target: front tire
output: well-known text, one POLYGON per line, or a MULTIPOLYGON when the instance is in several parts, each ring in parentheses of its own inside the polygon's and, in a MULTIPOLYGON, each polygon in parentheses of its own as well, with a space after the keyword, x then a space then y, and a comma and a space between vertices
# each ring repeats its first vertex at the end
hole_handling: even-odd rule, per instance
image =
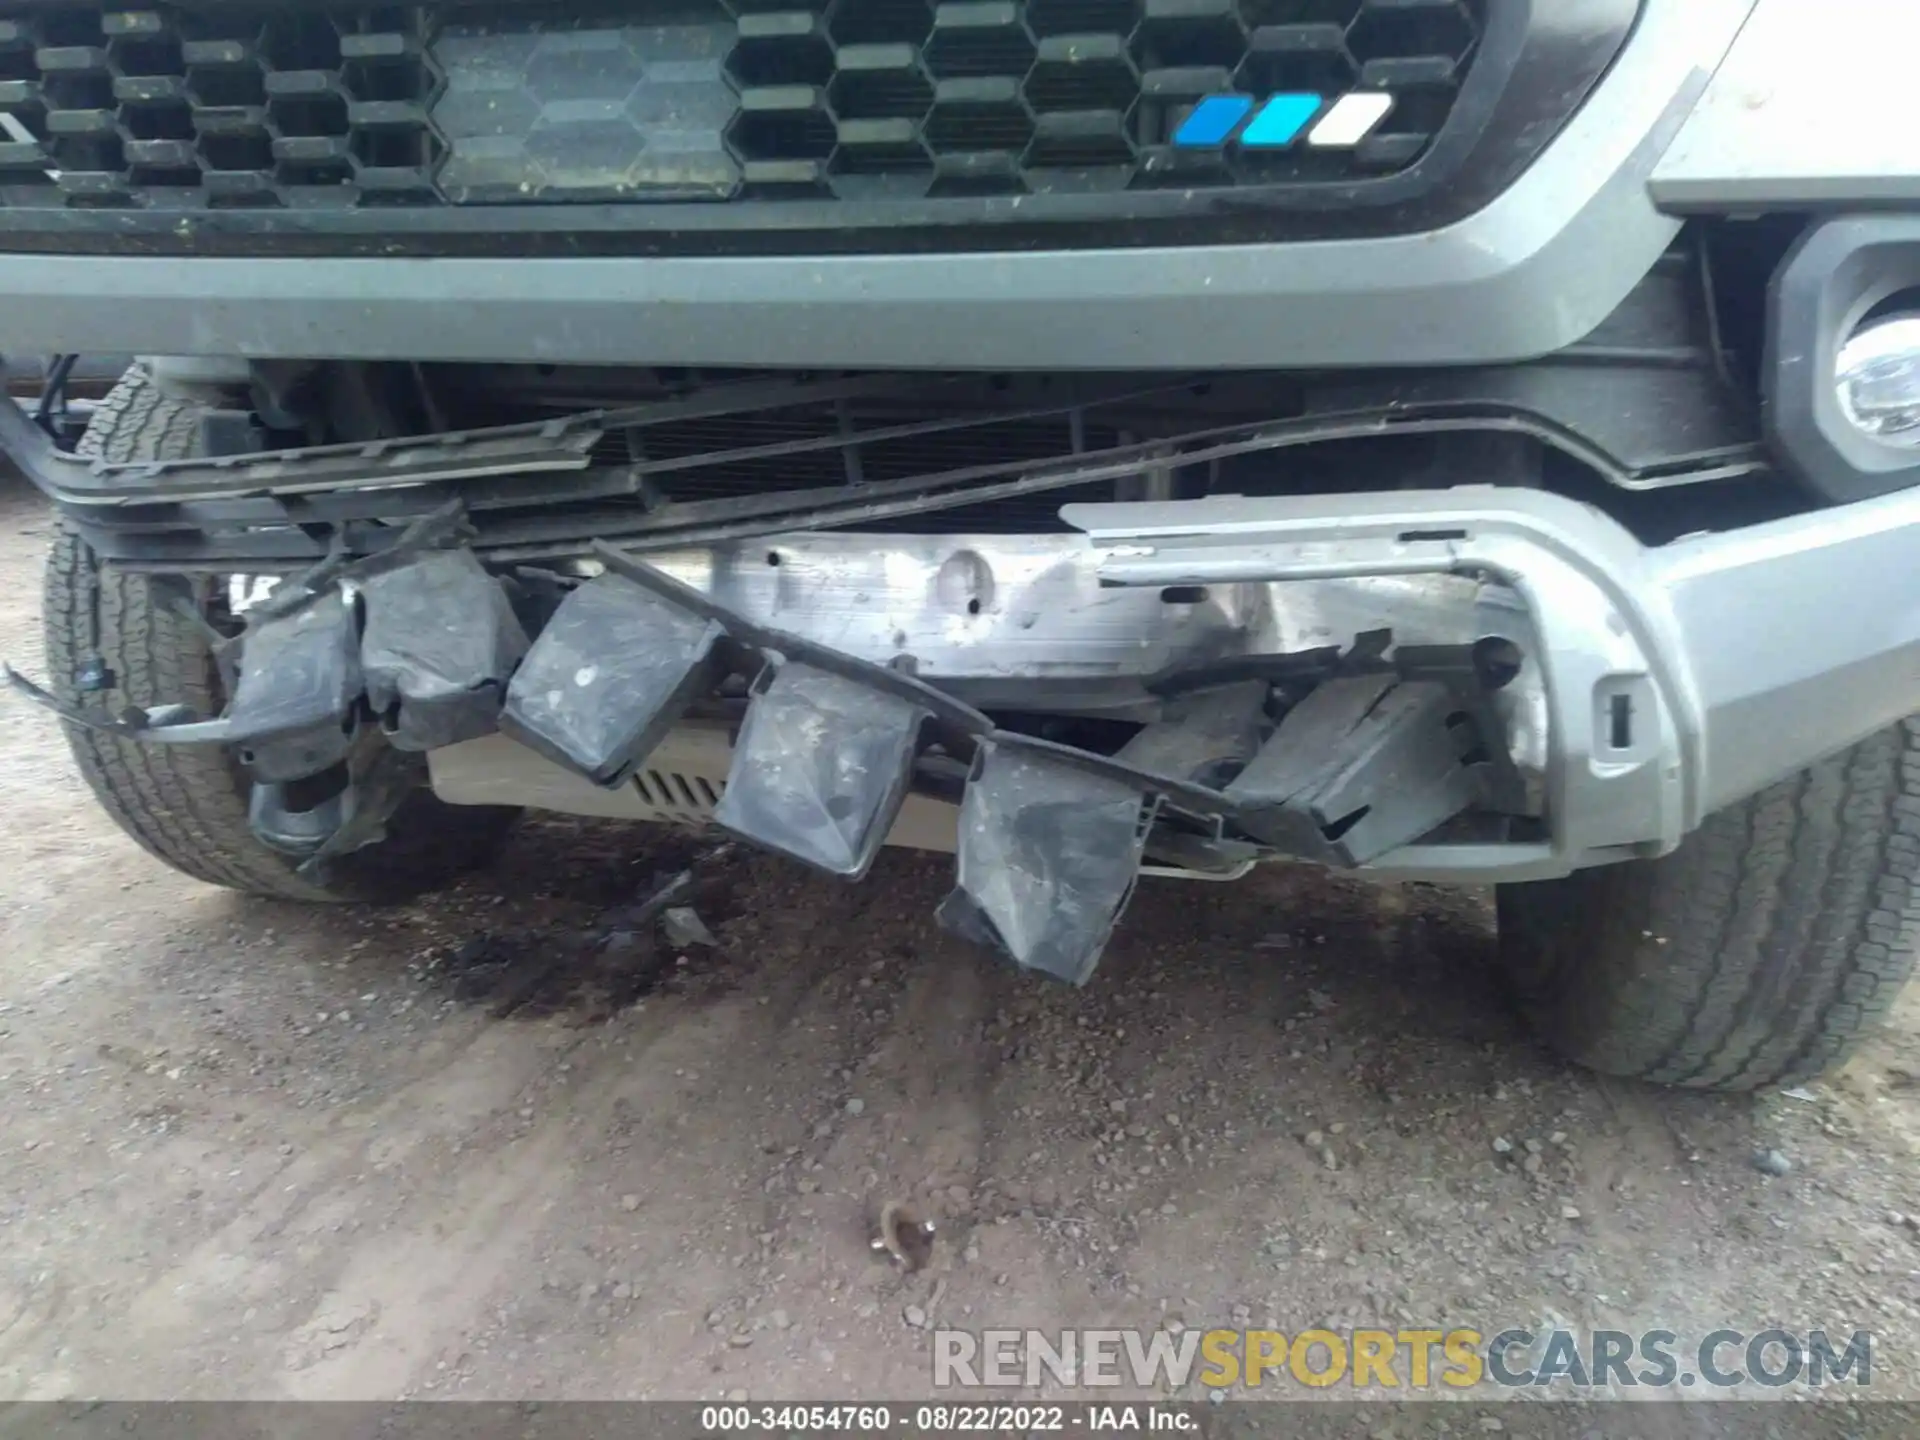
POLYGON ((1582 871, 1564 879, 1499 887, 1501 957, 1524 1007, 1550 1044, 1573 1060, 1607 1073, 1696 1088, 1742 1091, 1807 1079, 1839 1064, 1887 1011, 1911 972, 1920 922, 1920 718, 1895 726, 1711 818, 1670 855, 1582 871))
MULTIPOLYGON (((109 817, 148 852, 192 878, 261 896, 313 902, 398 901, 441 886, 489 859, 518 812, 508 808, 449 806, 425 790, 411 794, 388 824, 388 839, 333 860, 324 881, 299 875, 294 860, 261 842, 248 824, 249 781, 229 751, 215 747, 144 744, 67 725, 68 740, 82 776, 109 817)), ((206 632, 168 606, 151 578, 103 563, 70 531, 55 537, 46 570, 43 614, 47 663, 54 692, 65 701, 113 711, 178 702, 215 715, 225 706, 217 667, 206 632), (79 693, 82 672, 94 671, 107 688, 79 693)), ((136 365, 95 413, 79 450, 113 461, 191 456, 199 428, 192 403, 167 395, 136 365)))

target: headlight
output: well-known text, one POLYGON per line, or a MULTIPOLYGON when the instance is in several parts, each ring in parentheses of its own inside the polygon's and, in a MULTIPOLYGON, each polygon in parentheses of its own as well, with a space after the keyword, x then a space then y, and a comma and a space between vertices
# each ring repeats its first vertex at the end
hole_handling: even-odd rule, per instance
POLYGON ((1835 380, 1842 414, 1859 430, 1881 441, 1920 449, 1920 312, 1900 312, 1872 321, 1858 329, 1839 351, 1835 380))

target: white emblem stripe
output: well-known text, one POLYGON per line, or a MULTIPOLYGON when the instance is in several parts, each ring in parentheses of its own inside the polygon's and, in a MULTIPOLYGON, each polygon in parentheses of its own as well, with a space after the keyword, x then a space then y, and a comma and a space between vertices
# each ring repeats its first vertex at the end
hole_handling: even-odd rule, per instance
POLYGON ((1394 105, 1394 98, 1388 94, 1375 92, 1352 92, 1341 97, 1313 128, 1308 136, 1308 145, 1315 147, 1350 147, 1356 145, 1384 119, 1394 105))

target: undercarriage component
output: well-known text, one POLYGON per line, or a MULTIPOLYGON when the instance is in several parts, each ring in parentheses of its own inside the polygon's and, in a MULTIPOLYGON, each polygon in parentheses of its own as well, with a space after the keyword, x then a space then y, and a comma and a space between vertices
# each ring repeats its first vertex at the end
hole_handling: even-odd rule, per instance
POLYGON ((177 704, 107 716, 64 702, 6 668, 7 685, 76 725, 143 742, 230 746, 252 782, 248 822, 261 842, 312 867, 384 838, 386 823, 427 776, 418 752, 494 732, 503 691, 527 643, 501 582, 486 573, 469 551, 436 548, 458 527, 452 512, 416 525, 388 555, 364 563, 330 559, 282 585, 250 609, 240 637, 212 639, 233 695, 223 716, 209 720, 177 704))
MULTIPOLYGON (((1369 630, 1349 651, 1319 644, 1231 679, 1183 684, 1165 674, 1161 714, 1112 756, 998 728, 986 714, 908 672, 745 616, 660 569, 603 544, 595 553, 605 571, 568 592, 526 652, 503 587, 467 551, 428 549, 416 556, 326 563, 276 591, 248 615, 236 702, 226 719, 192 728, 199 739, 236 742, 254 777, 250 823, 268 845, 313 864, 375 840, 419 774, 404 751, 499 730, 605 791, 626 787, 693 704, 714 695, 730 674, 752 677, 724 791, 712 806, 713 819, 742 837, 839 876, 862 877, 894 828, 917 776, 960 796, 959 885, 940 910, 944 924, 1000 950, 1019 965, 1079 984, 1091 974, 1153 840, 1155 853, 1195 870, 1226 873, 1264 852, 1351 865, 1356 851, 1339 843, 1334 805, 1399 817, 1366 830, 1367 856, 1465 808, 1479 793, 1462 757, 1414 803, 1386 792, 1409 777, 1393 742, 1343 752, 1325 727, 1273 731, 1269 708, 1313 703, 1314 687, 1365 685, 1392 694, 1388 633, 1369 630), (1338 785, 1222 789, 1275 745, 1334 746, 1338 785), (503 708, 492 705, 516 656, 503 708), (1383 676, 1341 679, 1355 665, 1383 676)), ((1447 687, 1431 680, 1399 687, 1442 705, 1447 687)), ((449 515, 414 531, 418 545, 455 524, 449 515)))
MULTIPOLYGON (((336 554, 248 610, 235 703, 225 719, 195 728, 197 738, 238 743, 255 781, 251 824, 266 843, 315 865, 376 839, 421 772, 407 751, 499 730, 603 791, 628 787, 695 703, 718 704, 730 677, 749 679, 724 791, 713 797, 712 818, 744 838, 839 876, 863 876, 916 786, 960 799, 958 888, 940 910, 944 924, 997 948, 1019 965, 1079 984, 1090 975, 1149 851, 1192 870, 1225 874, 1264 853, 1350 866, 1440 825, 1484 795, 1480 759, 1505 743, 1457 717, 1492 717, 1468 644, 1394 647, 1389 630, 1351 626, 1323 596, 1318 625, 1353 642, 1229 656, 1210 646, 1195 664, 1142 675, 1157 716, 1109 754, 1098 723, 1068 744, 994 719, 913 673, 915 656, 887 665, 810 635, 777 628, 607 544, 594 549, 603 572, 567 590, 527 649, 505 589, 468 550, 441 548, 461 534, 457 511, 439 510, 414 525, 389 554, 355 561, 336 554)), ((935 591, 978 596, 992 575, 979 556, 939 567, 935 591)), ((1263 630, 1280 623, 1257 589, 1247 597, 1263 630)), ((1175 591, 1160 602, 1190 613, 1208 597, 1175 591)))
POLYGON ((302 804, 298 784, 255 781, 249 797, 248 820, 255 834, 267 845, 300 861, 297 874, 324 881, 327 861, 386 839, 388 823, 423 780, 424 765, 420 757, 393 749, 370 730, 358 739, 344 762, 345 775, 338 786, 302 804))
POLYGON ((1134 886, 1158 799, 1121 779, 1093 774, 1010 739, 983 745, 961 807, 957 887, 936 912, 942 924, 959 935, 1003 951, 1018 965, 1082 985, 1091 975, 1134 886))
MULTIPOLYGON (((501 730, 603 788, 624 787, 686 710, 731 672, 754 675, 726 785, 713 818, 740 836, 839 876, 863 876, 895 823, 921 757, 934 745, 948 764, 971 765, 960 812, 960 886, 942 911, 946 923, 1005 952, 1015 963, 1079 983, 1089 974, 1137 875, 1155 818, 1165 809, 1170 830, 1162 849, 1221 871, 1265 849, 1329 863, 1354 863, 1318 800, 1381 814, 1361 838, 1377 850, 1415 836, 1396 829, 1419 817, 1423 830, 1447 820, 1478 796, 1478 780, 1448 731, 1453 770, 1410 802, 1385 792, 1408 781, 1395 724, 1383 727, 1388 741, 1336 756, 1337 787, 1294 785, 1303 795, 1258 792, 1249 818, 1225 784, 1253 759, 1269 729, 1270 679, 1256 675, 1175 695, 1163 715, 1112 757, 997 729, 987 716, 905 672, 754 621, 651 565, 602 544, 595 553, 607 571, 570 594, 531 648, 510 688, 501 730)), ((1390 636, 1369 631, 1350 653, 1319 646, 1284 670, 1296 684, 1331 683, 1342 666, 1384 667, 1390 636)), ((1404 692, 1443 703, 1447 687, 1429 681, 1404 692)), ((1384 694, 1398 683, 1391 671, 1369 682, 1384 694)), ((1308 727, 1302 744, 1334 739, 1308 727)))
POLYGON ((1323 682, 1286 715, 1274 734, 1227 788, 1242 826, 1254 836, 1291 853, 1307 854, 1323 843, 1333 864, 1360 865, 1435 830, 1477 797, 1473 749, 1481 743, 1455 699, 1436 681, 1406 682, 1390 673, 1338 678, 1323 682))
MULTIPOLYGON (((691 718, 671 732, 625 784, 609 790, 500 734, 430 752, 427 758, 433 791, 442 801, 465 806, 506 805, 561 814, 702 828, 710 824, 731 768, 733 723, 718 718, 691 718)), ((951 799, 915 790, 907 795, 886 842, 888 846, 951 854, 955 848, 959 793, 951 799)))

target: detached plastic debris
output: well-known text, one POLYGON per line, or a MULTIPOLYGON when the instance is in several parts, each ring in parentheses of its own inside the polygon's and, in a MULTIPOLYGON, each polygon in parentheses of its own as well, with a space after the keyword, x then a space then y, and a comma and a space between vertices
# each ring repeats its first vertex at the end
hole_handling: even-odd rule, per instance
POLYGON ((496 729, 508 681, 530 644, 502 586, 468 550, 440 550, 371 576, 361 583, 365 617, 361 643, 361 661, 369 703, 392 744, 403 750, 425 751, 492 733, 496 729))
POLYGON ((510 684, 500 730, 605 787, 623 783, 693 701, 722 678, 717 649, 725 632, 719 624, 667 600, 621 575, 608 573, 582 585, 564 600, 527 654, 510 684))
POLYGON ((856 879, 865 875, 886 839, 906 795, 921 729, 930 712, 908 700, 801 663, 786 663, 761 676, 739 734, 727 784, 713 815, 717 823, 736 834, 833 874, 856 879))
POLYGON ((242 640, 236 689, 226 717, 226 740, 239 747, 241 758, 257 781, 283 783, 318 774, 345 759, 354 739, 357 704, 362 692, 358 623, 351 603, 337 590, 329 590, 249 625, 242 640))
POLYGON ((638 946, 644 928, 677 900, 686 895, 693 886, 693 871, 683 870, 671 876, 657 871, 653 878, 654 888, 646 898, 638 902, 615 906, 602 913, 599 923, 605 926, 599 941, 604 947, 615 950, 627 950, 638 946))
POLYGON ((711 948, 716 947, 718 942, 695 909, 689 906, 671 906, 662 911, 662 931, 669 945, 677 949, 684 949, 696 945, 711 948))
POLYGON ((957 935, 1000 949, 1018 964, 1079 985, 1090 977, 1135 884, 1156 800, 1120 778, 1093 773, 1022 746, 1003 742, 985 745, 963 799, 959 823, 957 888, 939 907, 938 920, 957 935))

